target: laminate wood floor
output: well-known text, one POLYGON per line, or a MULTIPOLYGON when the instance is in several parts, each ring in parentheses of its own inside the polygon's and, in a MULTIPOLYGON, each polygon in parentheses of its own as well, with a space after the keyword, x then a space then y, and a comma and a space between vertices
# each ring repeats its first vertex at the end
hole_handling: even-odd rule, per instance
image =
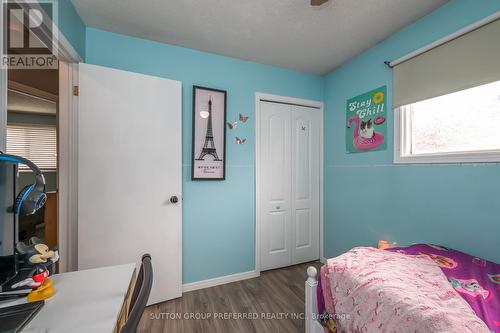
POLYGON ((249 332, 270 333, 285 333, 304 332, 304 284, 307 277, 306 268, 312 264, 318 268, 322 265, 318 262, 312 262, 269 271, 262 272, 260 277, 194 291, 186 293, 180 298, 147 307, 138 328, 139 333, 149 332, 158 333, 197 333, 228 332, 245 333, 249 332))

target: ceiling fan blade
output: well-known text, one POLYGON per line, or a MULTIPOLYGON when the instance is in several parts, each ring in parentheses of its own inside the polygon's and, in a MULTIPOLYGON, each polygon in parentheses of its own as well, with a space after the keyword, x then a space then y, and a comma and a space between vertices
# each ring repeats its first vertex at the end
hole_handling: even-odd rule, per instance
POLYGON ((329 1, 330 0, 311 0, 311 5, 314 6, 320 6, 325 3, 329 1))

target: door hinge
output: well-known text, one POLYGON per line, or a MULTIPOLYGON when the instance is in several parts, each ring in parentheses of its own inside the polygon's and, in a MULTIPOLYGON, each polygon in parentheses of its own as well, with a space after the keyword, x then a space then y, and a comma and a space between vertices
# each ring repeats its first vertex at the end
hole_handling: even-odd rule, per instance
POLYGON ((79 86, 73 86, 73 95, 75 96, 79 96, 79 86))

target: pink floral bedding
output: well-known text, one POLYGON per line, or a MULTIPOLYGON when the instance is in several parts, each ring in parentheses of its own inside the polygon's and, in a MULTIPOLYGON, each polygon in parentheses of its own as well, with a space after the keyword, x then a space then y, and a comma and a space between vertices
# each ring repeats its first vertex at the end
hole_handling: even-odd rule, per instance
POLYGON ((321 271, 321 283, 327 312, 333 315, 338 332, 351 332, 448 333, 490 333, 489 329, 481 319, 476 315, 467 302, 459 296, 435 262, 427 255, 408 256, 404 254, 369 248, 357 247, 335 258, 329 259, 321 271))

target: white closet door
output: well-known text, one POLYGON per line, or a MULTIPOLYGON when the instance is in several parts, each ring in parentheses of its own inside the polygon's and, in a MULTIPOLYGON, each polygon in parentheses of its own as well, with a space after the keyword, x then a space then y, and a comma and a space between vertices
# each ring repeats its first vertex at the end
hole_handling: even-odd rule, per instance
POLYGON ((78 151, 78 264, 79 270, 139 261, 142 254, 151 253, 153 269, 153 286, 149 303, 156 303, 182 296, 181 275, 182 209, 181 204, 182 178, 181 143, 181 82, 87 64, 80 64, 79 128, 78 151), (179 202, 173 204, 169 199, 173 196, 179 196, 179 202))
POLYGON ((321 114, 318 109, 268 102, 260 102, 259 141, 259 194, 260 248, 261 271, 319 259, 320 179, 320 164, 321 114))
POLYGON ((292 112, 292 201, 293 240, 292 259, 293 264, 319 259, 319 241, 320 177, 319 173, 320 169, 320 112, 316 109, 297 106, 292 106, 292 112))
POLYGON ((260 138, 261 188, 260 208, 261 232, 261 269, 263 270, 290 265, 292 241, 291 228, 291 149, 290 134, 291 114, 289 105, 264 102, 261 102, 260 138))

